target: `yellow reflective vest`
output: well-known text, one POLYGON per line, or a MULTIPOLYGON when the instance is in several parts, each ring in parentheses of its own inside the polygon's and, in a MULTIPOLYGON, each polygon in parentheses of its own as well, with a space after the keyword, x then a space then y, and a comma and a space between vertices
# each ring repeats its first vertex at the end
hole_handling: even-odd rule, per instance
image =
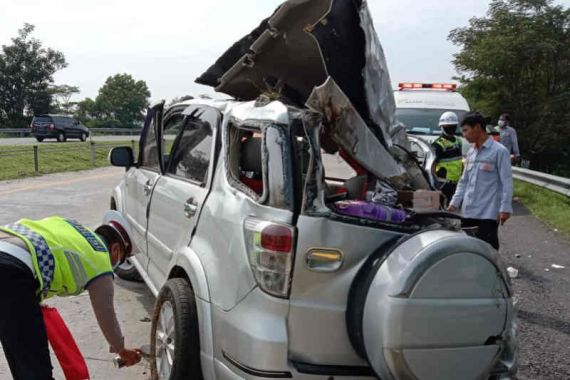
POLYGON ((23 219, 16 223, 0 227, 2 231, 18 236, 24 241, 32 255, 32 261, 35 273, 39 283, 38 294, 42 300, 57 295, 62 296, 77 295, 83 292, 90 282, 100 276, 113 273, 109 252, 103 241, 92 231, 73 220, 60 217, 49 217, 38 221, 23 219))
POLYGON ((460 180, 463 169, 462 147, 460 138, 455 138, 455 141, 451 141, 443 137, 440 137, 432 143, 438 145, 442 148, 442 153, 436 158, 436 169, 435 167, 436 174, 441 168, 445 168, 446 172, 446 179, 452 183, 456 183, 460 180))

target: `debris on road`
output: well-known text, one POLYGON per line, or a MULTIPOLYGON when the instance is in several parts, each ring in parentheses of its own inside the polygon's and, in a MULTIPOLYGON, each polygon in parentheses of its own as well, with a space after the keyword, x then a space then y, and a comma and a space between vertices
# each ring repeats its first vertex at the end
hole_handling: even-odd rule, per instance
POLYGON ((508 267, 507 269, 509 276, 509 277, 513 279, 518 277, 519 272, 518 269, 512 267, 508 267))
POLYGON ((148 317, 144 317, 139 320, 141 322, 151 322, 151 319, 148 317))
POLYGON ((515 254, 516 259, 517 258, 521 258, 521 254, 515 254))
POLYGON ((551 267, 555 269, 565 269, 565 266, 560 265, 556 264, 552 264, 551 267))
POLYGON ((543 269, 547 272, 548 272, 551 270, 548 268, 543 269))

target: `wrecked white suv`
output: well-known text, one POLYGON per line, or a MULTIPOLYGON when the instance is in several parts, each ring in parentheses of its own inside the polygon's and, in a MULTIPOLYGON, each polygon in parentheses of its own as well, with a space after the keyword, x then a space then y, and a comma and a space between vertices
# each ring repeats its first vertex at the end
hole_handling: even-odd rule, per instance
POLYGON ((403 130, 394 127, 394 102, 385 60, 365 3, 351 0, 292 0, 284 3, 270 18, 226 52, 198 81, 240 100, 225 101, 194 99, 164 109, 160 103, 149 110, 136 163, 131 148, 115 148, 111 153, 111 163, 128 169, 112 196, 112 207, 122 212, 131 223, 139 252, 131 262, 157 298, 151 333, 153 379, 252 379, 275 378, 310 379, 513 379, 516 375, 513 296, 509 281, 496 251, 480 240, 469 237, 459 229, 457 217, 438 209, 438 197, 428 197, 432 204, 421 204, 419 194, 433 194, 429 176, 409 151, 409 143, 403 130))

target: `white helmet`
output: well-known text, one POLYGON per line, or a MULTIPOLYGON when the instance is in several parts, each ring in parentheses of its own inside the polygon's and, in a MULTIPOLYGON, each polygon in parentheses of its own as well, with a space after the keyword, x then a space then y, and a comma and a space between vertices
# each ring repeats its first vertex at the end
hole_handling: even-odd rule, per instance
POLYGON ((459 120, 457 114, 454 112, 446 112, 441 115, 439 122, 439 126, 455 125, 459 125, 459 120))

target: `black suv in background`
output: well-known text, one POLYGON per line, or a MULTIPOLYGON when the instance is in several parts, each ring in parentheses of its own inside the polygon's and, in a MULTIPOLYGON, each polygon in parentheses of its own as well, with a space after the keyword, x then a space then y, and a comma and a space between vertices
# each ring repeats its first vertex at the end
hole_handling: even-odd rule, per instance
POLYGON ((55 138, 60 142, 65 142, 67 138, 77 138, 85 142, 89 134, 88 128, 83 125, 72 117, 61 115, 38 115, 33 118, 31 125, 32 135, 36 138, 38 142, 42 142, 46 138, 55 138))

